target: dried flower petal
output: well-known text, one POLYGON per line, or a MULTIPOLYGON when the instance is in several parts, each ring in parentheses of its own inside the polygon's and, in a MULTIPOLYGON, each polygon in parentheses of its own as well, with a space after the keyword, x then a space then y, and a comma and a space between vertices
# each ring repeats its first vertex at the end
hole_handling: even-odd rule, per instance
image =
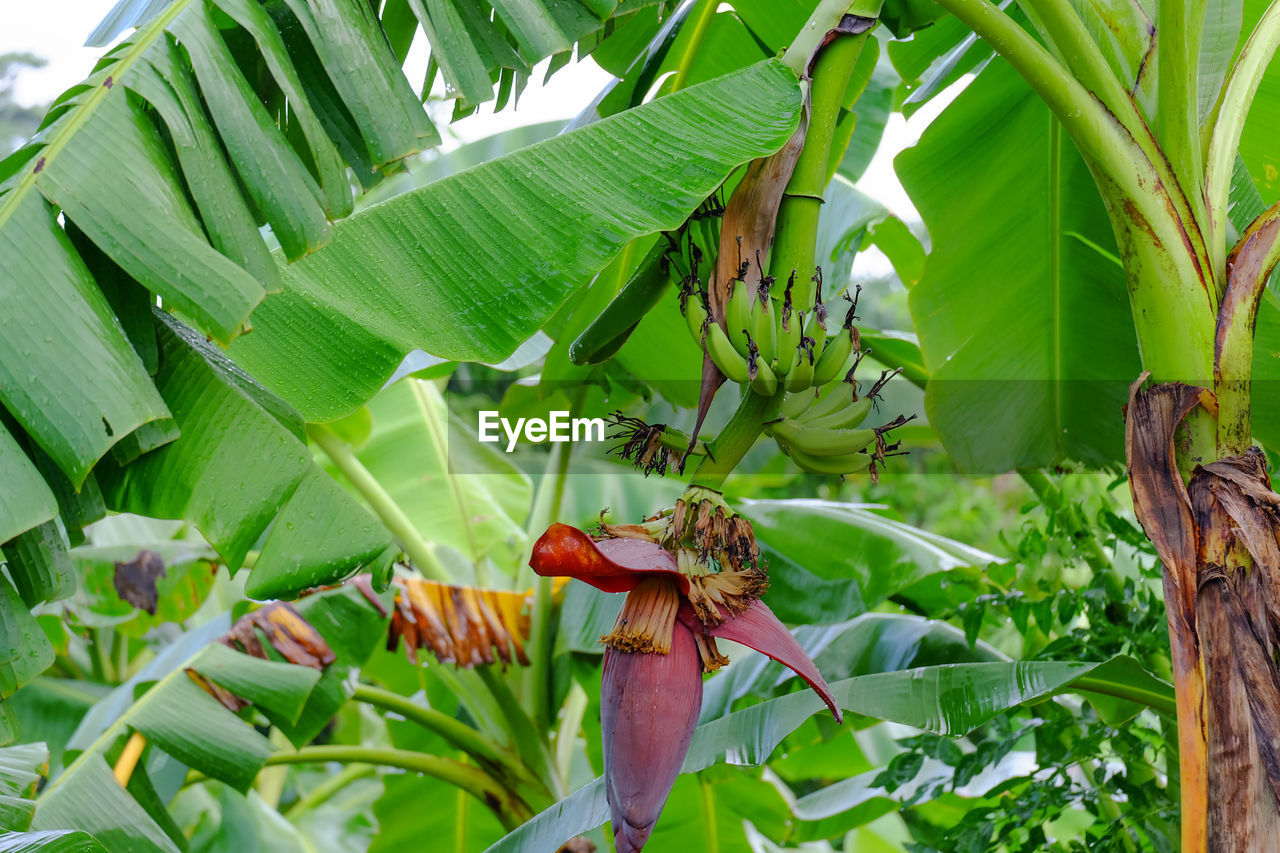
POLYGON ((408 658, 416 663, 418 648, 429 649, 441 662, 466 667, 500 662, 507 664, 514 660, 526 666, 529 662, 522 643, 529 630, 528 619, 523 612, 526 596, 522 593, 448 585, 417 578, 398 578, 393 582, 399 587, 388 638, 388 649, 395 649, 400 638, 404 639, 408 658))
POLYGON ((600 642, 618 651, 666 654, 670 651, 672 632, 680 600, 676 585, 671 579, 650 577, 643 580, 627 596, 612 631, 601 637, 600 642))
POLYGON ((762 596, 768 587, 768 579, 764 572, 756 569, 699 575, 691 578, 688 598, 699 619, 705 626, 712 627, 724 621, 724 611, 734 615, 743 612, 762 596))

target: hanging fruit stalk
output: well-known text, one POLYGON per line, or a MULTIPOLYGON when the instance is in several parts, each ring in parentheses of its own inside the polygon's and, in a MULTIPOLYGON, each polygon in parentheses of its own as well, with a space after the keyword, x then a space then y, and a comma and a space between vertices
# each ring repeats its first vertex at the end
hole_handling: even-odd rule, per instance
MULTIPOLYGON (((804 467, 829 474, 868 469, 886 454, 885 429, 859 429, 888 373, 860 400, 852 376, 861 357, 853 307, 831 324, 821 295, 822 273, 812 262, 816 223, 800 220, 787 245, 809 244, 807 259, 769 249, 784 193, 806 155, 820 162, 823 175, 830 156, 830 138, 841 99, 822 90, 824 138, 806 148, 804 125, 780 153, 752 163, 722 213, 708 205, 668 239, 667 269, 678 279, 680 305, 690 333, 705 353, 699 419, 687 446, 693 448, 712 396, 727 377, 743 387, 739 409, 705 451, 691 487, 673 507, 637 524, 603 524, 596 538, 563 524, 553 524, 534 546, 530 565, 539 576, 572 576, 607 592, 628 593, 614 629, 600 639, 606 647, 601 699, 605 788, 618 853, 639 853, 649 836, 683 763, 701 707, 701 675, 728 663, 716 646, 716 637, 742 642, 789 666, 808 681, 840 721, 840 708, 811 660, 761 600, 769 583, 750 522, 728 506, 716 488, 765 430, 804 467), (822 385, 839 385, 816 403, 822 385)), ((648 472, 668 465, 664 427, 628 419, 620 423, 621 452, 648 472)), ((828 86, 843 96, 858 50, 875 20, 846 17, 842 26, 821 44, 852 34, 857 49, 840 51, 828 86)))
POLYGON ((897 447, 886 442, 884 433, 906 422, 902 417, 864 436, 847 434, 864 420, 886 376, 861 400, 854 372, 864 354, 856 327, 856 299, 842 314, 830 315, 823 298, 823 274, 814 257, 817 218, 832 161, 831 141, 839 112, 848 92, 852 71, 875 19, 846 15, 840 27, 828 34, 807 67, 813 73, 812 98, 800 130, 778 154, 751 163, 721 216, 714 262, 705 263, 706 216, 695 216, 672 244, 673 254, 668 268, 680 276, 680 303, 691 335, 705 353, 698 423, 699 429, 714 394, 726 378, 747 389, 738 417, 743 420, 738 443, 725 453, 728 436, 722 434, 696 472, 694 481, 715 486, 749 448, 762 427, 804 471, 841 475, 867 470, 876 478, 878 464, 897 447), (815 423, 792 423, 821 397, 826 402, 815 423), (698 222, 699 239, 689 233, 698 222))

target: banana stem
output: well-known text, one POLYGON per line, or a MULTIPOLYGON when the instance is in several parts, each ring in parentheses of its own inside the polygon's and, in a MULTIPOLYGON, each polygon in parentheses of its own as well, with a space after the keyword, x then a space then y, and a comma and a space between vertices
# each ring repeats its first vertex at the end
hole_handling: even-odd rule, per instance
POLYGON ((762 431, 764 423, 772 417, 785 394, 781 386, 774 397, 765 397, 745 388, 739 405, 733 416, 707 450, 707 454, 699 465, 689 484, 703 486, 717 491, 721 490, 724 481, 751 448, 762 431))
POLYGON ((448 583, 451 579, 447 571, 432 550, 397 504, 359 460, 349 446, 325 426, 309 423, 306 428, 308 436, 318 445, 355 488, 368 502, 379 519, 390 531, 397 542, 424 575, 433 580, 448 583))
POLYGON ((796 272, 796 304, 807 312, 813 308, 815 297, 815 285, 810 279, 815 269, 815 246, 819 215, 826 187, 831 145, 843 99, 859 56, 870 33, 863 33, 836 39, 821 52, 813 72, 810 121, 804 144, 780 206, 770 267, 771 274, 779 281, 786 281, 792 271, 796 272))
POLYGON ((880 0, 821 0, 801 30, 783 55, 782 60, 799 76, 804 76, 805 66, 828 32, 838 25, 846 13, 859 15, 865 17, 877 17, 882 4, 880 0))
POLYGON ((398 715, 438 735, 465 752, 480 765, 504 780, 534 790, 550 804, 550 793, 542 782, 521 763, 519 759, 499 743, 454 717, 417 703, 394 692, 365 684, 358 684, 351 699, 398 715))
POLYGON ((283 813, 282 817, 295 824, 303 814, 325 803, 355 781, 376 775, 376 766, 363 764, 351 764, 338 773, 326 779, 305 795, 301 797, 283 813))
POLYGON ((276 753, 267 759, 267 766, 319 762, 360 763, 399 768, 439 779, 455 786, 474 796, 491 809, 508 831, 531 818, 533 813, 525 802, 483 770, 454 760, 400 749, 336 745, 315 745, 304 747, 293 753, 276 753))

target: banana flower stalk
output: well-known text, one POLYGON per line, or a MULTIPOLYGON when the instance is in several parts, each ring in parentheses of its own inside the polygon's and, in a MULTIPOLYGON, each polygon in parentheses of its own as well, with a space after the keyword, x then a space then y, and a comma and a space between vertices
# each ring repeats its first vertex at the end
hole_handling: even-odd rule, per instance
POLYGON ((628 593, 613 630, 600 639, 606 645, 601 699, 604 775, 617 853, 639 853, 646 842, 684 762, 702 706, 702 675, 729 662, 716 648, 716 638, 742 643, 793 669, 819 694, 839 722, 842 713, 812 660, 760 598, 768 584, 748 520, 729 512, 718 497, 693 495, 679 500, 674 510, 637 525, 602 525, 602 539, 565 524, 553 524, 535 544, 530 565, 539 576, 576 578, 607 592, 628 593))

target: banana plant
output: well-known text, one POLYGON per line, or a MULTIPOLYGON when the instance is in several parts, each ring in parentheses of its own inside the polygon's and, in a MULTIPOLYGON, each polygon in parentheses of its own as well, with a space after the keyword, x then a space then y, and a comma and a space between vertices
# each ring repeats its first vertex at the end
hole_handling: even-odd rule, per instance
MULTIPOLYGON (((1263 745, 1275 735, 1258 689, 1246 683, 1261 650, 1221 608, 1244 577, 1267 578, 1270 560, 1221 544, 1231 525, 1219 511, 1199 510, 1194 522, 1184 481, 1198 465, 1243 466, 1255 437, 1269 441, 1268 395, 1252 393, 1273 371, 1268 334, 1275 305, 1265 286, 1274 265, 1274 208, 1266 208, 1271 152, 1259 144, 1257 116, 1267 113, 1277 38, 1275 7, 1234 3, 1087 6, 1029 0, 1015 13, 982 0, 944 0, 938 4, 963 27, 953 29, 956 61, 929 82, 935 91, 947 75, 993 61, 897 164, 933 235, 936 249, 910 299, 931 384, 926 398, 931 421, 952 453, 970 471, 1041 465, 1066 457, 1103 465, 1124 458, 1129 466, 1137 511, 1165 566, 1165 595, 1179 704, 1183 848, 1275 845, 1273 776, 1263 745), (1000 231, 962 227, 969 214, 1008 202, 1018 194, 1047 192, 1027 207, 1039 216, 1000 231), (1142 371, 1158 383, 1186 383, 1205 390, 1195 405, 1176 405, 1171 390, 1127 391, 1142 371), (1014 339, 1006 320, 1023 336, 1044 332, 1047 347, 1017 355, 994 341, 1014 339), (1175 440, 1162 404, 1175 410, 1186 431, 1175 440), (976 264, 1004 281, 993 290, 972 274, 976 264), (1227 746, 1238 731, 1250 746, 1239 753, 1227 746), (1113 412, 1127 402, 1125 430, 1113 412), (985 398, 980 425, 971 404, 985 398), (1226 573, 1206 587, 1212 566, 1226 573), (963 41, 965 27, 982 41, 963 41), (994 138, 986 120, 1000 121, 994 138), (1016 171, 1039 160, 1033 173, 1016 171)), ((929 47, 937 57, 951 49, 943 38, 929 47)), ((1266 484, 1256 465, 1240 476, 1266 484)))
MULTIPOLYGON (((638 849, 669 789, 711 791, 715 777, 674 778, 725 759, 756 765, 820 708, 809 694, 785 695, 698 723, 685 702, 687 757, 665 751, 662 783, 647 790, 606 732, 607 778, 593 783, 594 679, 604 680, 617 720, 619 671, 574 670, 624 605, 586 598, 604 628, 589 632, 546 577, 533 581, 527 636, 511 606, 524 598, 526 549, 573 504, 585 526, 606 503, 566 491, 569 455, 555 456, 534 501, 529 479, 507 464, 496 495, 451 472, 439 444, 450 420, 434 386, 407 379, 375 396, 415 348, 454 362, 500 362, 543 328, 553 339, 537 394, 582 399, 594 385, 647 386, 699 410, 686 432, 624 414, 622 451, 643 470, 687 477, 694 491, 641 497, 642 513, 610 522, 595 553, 650 539, 696 620, 655 620, 706 651, 681 673, 691 689, 719 631, 780 652, 820 686, 822 667, 841 667, 761 615, 762 553, 775 565, 774 609, 788 621, 836 621, 942 571, 996 560, 839 502, 735 501, 733 479, 763 437, 800 470, 827 476, 882 472, 907 421, 875 410, 893 395, 892 368, 925 387, 928 421, 965 470, 1018 468, 1047 504, 1062 498, 1036 469, 1067 457, 1107 465, 1128 448, 1138 511, 1167 565, 1187 849, 1265 834, 1268 754, 1235 768, 1196 697, 1217 701, 1209 720, 1270 744, 1267 629, 1239 607, 1241 568, 1268 569, 1271 494, 1257 456, 1246 454, 1254 312, 1265 329, 1273 226, 1247 170, 1266 176, 1267 154, 1238 146, 1277 37, 1269 9, 1235 59, 1232 10, 1111 8, 1032 2, 1009 14, 982 0, 944 0, 941 12, 907 3, 698 3, 390 2, 171 2, 121 5, 95 35, 103 44, 133 28, 86 81, 59 98, 36 138, 0 164, 0 252, 11 274, 0 287, 0 538, 7 567, 1 624, 17 653, 0 670, 5 703, 50 666, 77 666, 48 632, 48 609, 80 586, 73 549, 86 527, 114 510, 185 521, 210 544, 203 564, 250 570, 243 589, 252 599, 290 598, 364 570, 388 589, 401 551, 427 580, 402 576, 388 617, 355 585, 307 596, 298 605, 334 653, 296 667, 213 648, 165 657, 154 680, 136 674, 82 723, 81 750, 41 794, 31 838, 0 839, 18 846, 83 844, 181 846, 190 834, 166 808, 175 772, 229 815, 242 806, 272 821, 281 764, 336 761, 354 783, 361 764, 413 771, 488 820, 451 827, 455 843, 556 846, 635 802, 639 833, 614 825, 638 849), (822 200, 863 167, 883 124, 879 22, 894 34, 889 57, 930 77, 909 99, 911 110, 972 68, 986 68, 900 165, 936 240, 931 259, 884 216, 837 228, 842 240, 875 241, 905 273, 920 342, 858 329, 858 305, 823 238, 822 200), (558 68, 576 46, 621 77, 565 134, 358 210, 353 190, 371 188, 438 137, 420 103, 440 73, 462 116, 490 98, 511 102, 539 58, 558 68), (972 188, 1031 150, 1046 151, 1048 213, 1010 224, 1036 233, 1001 254, 967 232, 997 202, 1039 189, 1013 178, 1000 192, 972 188), (310 743, 354 705, 405 718, 388 746, 310 743), (403 491, 404 460, 378 467, 360 426, 365 403, 387 431, 370 439, 415 443, 414 466, 444 488, 403 491), (372 649, 389 622, 407 647, 478 666, 401 671, 372 649), (826 561, 787 521, 799 517, 853 552, 872 539, 883 562, 826 561), (1065 345, 1075 315, 1117 386, 1066 385, 1061 379, 1095 379, 1065 345), (419 90, 399 70, 419 26, 432 47, 428 78, 419 90), (270 724, 278 742, 248 737, 241 752, 219 750, 208 732, 245 732, 244 719, 270 724), (1028 301, 981 285, 974 268, 1049 287, 1028 301), (1000 322, 1037 331, 1049 352, 999 351, 1000 322), (1206 386, 1123 392, 1143 366, 1157 378, 1206 386), (643 377, 656 352, 681 353, 679 377, 643 377), (997 380, 1015 380, 996 412, 964 395, 1001 390, 997 380), (841 595, 838 615, 809 600, 816 583, 841 595), (1129 436, 1100 413, 1129 400, 1129 436), (523 651, 531 666, 499 673, 491 660, 523 651), (1222 457, 1188 492, 1179 476, 1222 457), (189 700, 204 733, 173 722, 189 700), (115 824, 90 807, 100 797, 127 818, 115 824), (863 346, 872 340, 884 371, 877 380, 863 346), (1000 147, 976 141, 987 126, 999 128, 1000 147), (1233 525, 1250 533, 1238 545, 1219 535, 1233 525), (981 300, 1015 303, 1001 316, 981 300)), ((958 736, 1007 708, 1072 690, 1166 716, 1174 709, 1160 682, 1122 658, 1099 664, 994 661, 830 680, 831 707, 958 736)), ((261 640, 277 602, 236 621, 230 644, 276 656, 261 640)), ((660 670, 661 661, 618 629, 609 659, 660 670)), ((778 681, 707 703, 721 711, 787 689, 778 681)), ((334 782, 296 805, 302 815, 343 787, 334 782)), ((1093 549, 1089 566, 1113 572, 1109 554, 1093 549)), ((727 774, 758 794, 760 778, 727 774)), ((398 779, 385 796, 420 790, 398 779)))

